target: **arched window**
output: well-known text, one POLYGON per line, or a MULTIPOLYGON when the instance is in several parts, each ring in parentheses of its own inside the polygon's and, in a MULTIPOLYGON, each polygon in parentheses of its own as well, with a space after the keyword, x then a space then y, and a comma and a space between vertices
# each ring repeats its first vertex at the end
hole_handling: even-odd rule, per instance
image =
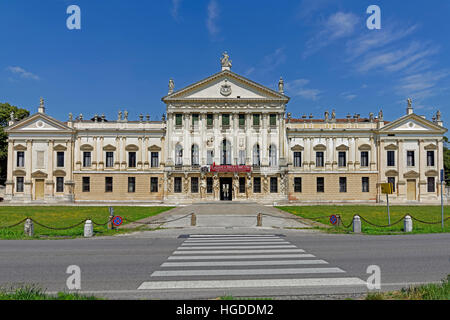
POLYGON ((191 165, 196 166, 194 165, 199 165, 199 148, 197 144, 193 144, 191 150, 191 165))
POLYGON ((259 144, 255 144, 253 148, 253 165, 256 166, 260 166, 261 161, 260 160, 260 149, 259 144))
POLYGON ((231 163, 231 143, 225 139, 224 139, 222 143, 222 158, 221 156, 222 165, 230 165, 231 163))
POLYGON ((277 149, 275 145, 270 145, 269 150, 269 166, 273 167, 277 166, 277 149))
POLYGON ((177 144, 175 148, 175 165, 183 165, 183 149, 181 145, 179 144, 177 144))

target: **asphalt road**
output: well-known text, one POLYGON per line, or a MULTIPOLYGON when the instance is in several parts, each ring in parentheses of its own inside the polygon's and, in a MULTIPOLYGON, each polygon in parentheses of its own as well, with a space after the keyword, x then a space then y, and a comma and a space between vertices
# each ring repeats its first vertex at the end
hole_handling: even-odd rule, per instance
MULTIPOLYGON (((188 229, 152 231, 116 237, 66 240, 40 240, 34 241, 4 240, 0 241, 0 286, 6 286, 19 283, 32 283, 39 284, 50 292, 67 290, 66 281, 69 276, 66 272, 68 265, 78 265, 81 269, 81 291, 111 298, 132 299, 150 298, 161 299, 181 299, 212 298, 225 295, 242 296, 296 297, 317 295, 356 294, 369 291, 366 286, 330 286, 302 287, 282 286, 258 288, 235 288, 143 290, 137 290, 144 283, 152 280, 152 274, 164 270, 161 265, 173 260, 168 260, 178 248, 183 246, 187 236, 194 234, 211 234, 275 235, 290 245, 327 262, 327 267, 339 268, 345 271, 345 277, 354 277, 366 281, 369 276, 365 271, 370 264, 380 266, 382 290, 398 289, 407 285, 430 282, 438 282, 450 274, 450 234, 375 236, 349 235, 330 235, 309 231, 264 229, 222 228, 191 228, 188 229)), ((314 274, 300 275, 268 275, 220 275, 213 278, 220 281, 230 279, 243 281, 250 278, 269 281, 274 279, 317 278, 314 274)), ((159 280, 186 280, 185 276, 157 278, 159 280)), ((187 280, 203 280, 212 278, 207 275, 192 277, 187 280)), ((220 270, 231 269, 223 266, 220 270)), ((329 278, 333 275, 324 275, 329 278)))

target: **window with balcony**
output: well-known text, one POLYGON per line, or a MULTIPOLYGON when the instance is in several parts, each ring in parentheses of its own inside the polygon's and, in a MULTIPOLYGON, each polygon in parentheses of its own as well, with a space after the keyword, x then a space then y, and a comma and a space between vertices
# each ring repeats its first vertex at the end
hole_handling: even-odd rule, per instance
POLYGON ((64 152, 57 152, 57 167, 64 167, 64 152))
POLYGON ((221 159, 222 165, 231 165, 231 143, 225 139, 222 142, 222 155, 221 159))
POLYGON ((175 165, 178 166, 182 166, 183 164, 183 149, 181 145, 179 144, 177 144, 175 148, 175 165))
POLYGON ((301 167, 302 165, 302 159, 301 152, 294 152, 294 164, 293 162, 294 167, 301 167))
POLYGON ((392 151, 387 151, 387 166, 392 167, 396 166, 395 165, 395 151, 394 151, 390 150, 392 151))
POLYGON ((361 167, 368 167, 369 165, 369 152, 367 151, 362 151, 361 154, 361 159, 360 163, 361 167))
POLYGON ((131 168, 135 168, 136 166, 136 152, 128 152, 128 166, 131 168))
POLYGON ((270 145, 269 150, 269 165, 270 167, 274 167, 277 166, 277 149, 275 145, 270 145))
POLYGON ((433 151, 427 151, 427 166, 429 166, 434 167, 435 165, 435 152, 433 151))
POLYGON ((159 167, 159 152, 151 152, 151 167, 159 167))
POLYGON ((111 168, 114 167, 114 152, 106 152, 106 166, 107 168, 111 168))
POLYGON ((323 151, 320 151, 316 152, 316 167, 324 167, 324 153, 323 151))
POLYGON ((260 149, 259 144, 256 144, 253 148, 253 166, 259 166, 261 165, 260 156, 260 149))
POLYGON ((346 152, 339 152, 338 155, 338 166, 341 167, 346 167, 346 152))
POLYGON ((16 166, 21 168, 25 167, 25 153, 22 151, 17 151, 17 159, 16 166))
POLYGON ((83 167, 91 167, 91 152, 83 152, 83 167))
POLYGON ((197 144, 193 144, 191 148, 191 165, 194 166, 198 166, 199 164, 199 148, 197 144))

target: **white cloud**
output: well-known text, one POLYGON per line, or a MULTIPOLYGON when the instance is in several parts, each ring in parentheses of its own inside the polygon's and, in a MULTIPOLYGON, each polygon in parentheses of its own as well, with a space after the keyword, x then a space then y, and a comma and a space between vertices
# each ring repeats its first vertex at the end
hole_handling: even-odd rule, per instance
POLYGON ((403 96, 406 96, 421 100, 435 95, 435 89, 440 80, 444 79, 450 75, 450 71, 427 71, 427 72, 404 76, 400 81, 400 84, 396 87, 403 96))
POLYGON ((217 25, 217 20, 219 17, 219 9, 218 4, 216 0, 210 0, 207 10, 208 12, 207 19, 206 23, 208 31, 212 37, 218 34, 219 30, 218 26, 217 25))
POLYGON ((36 75, 30 72, 29 72, 18 66, 10 66, 6 69, 16 75, 20 76, 22 78, 36 80, 40 80, 39 76, 36 75))
POLYGON ((172 4, 171 13, 172 17, 177 21, 179 20, 179 11, 181 4, 182 0, 172 0, 172 4))
POLYGON ((356 25, 359 21, 359 19, 355 14, 351 13, 340 12, 336 12, 327 19, 321 25, 320 31, 313 37, 307 41, 306 45, 306 49, 304 53, 303 52, 303 57, 307 57, 320 49, 329 45, 337 40, 348 37, 354 33, 356 25))
POLYGON ((298 96, 302 97, 306 99, 315 101, 315 100, 319 99, 319 95, 321 94, 321 91, 317 89, 305 88, 305 86, 311 82, 307 79, 297 79, 290 82, 287 82, 285 86, 287 94, 293 96, 298 96))
POLYGON ((356 97, 357 99, 357 95, 355 94, 353 94, 348 92, 344 92, 340 94, 342 95, 341 96, 345 99, 349 101, 351 101, 355 99, 356 97))

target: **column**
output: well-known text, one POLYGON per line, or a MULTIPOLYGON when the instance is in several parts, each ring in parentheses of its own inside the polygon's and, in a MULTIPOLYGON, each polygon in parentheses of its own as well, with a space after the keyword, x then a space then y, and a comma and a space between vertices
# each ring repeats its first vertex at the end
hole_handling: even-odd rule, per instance
POLYGON ((5 200, 11 200, 14 193, 14 187, 15 183, 13 175, 14 161, 14 140, 9 139, 8 142, 8 152, 7 177, 5 195, 5 200))
POLYGON ((125 147, 126 149, 126 137, 124 136, 122 136, 121 151, 121 168, 122 170, 126 170, 127 165, 126 152, 125 147))
POLYGON ((120 170, 121 156, 121 139, 120 137, 116 137, 116 150, 114 160, 114 167, 116 170, 120 170))
POLYGON ((27 146, 26 157, 25 165, 26 169, 26 175, 24 185, 24 195, 26 199, 24 200, 32 200, 32 176, 31 178, 32 170, 32 140, 27 140, 26 142, 27 146))
MULTIPOLYGON (((149 157, 149 138, 150 137, 146 136, 144 138, 144 144, 142 152, 143 152, 144 160, 144 169, 146 170, 150 168, 149 157)), ((161 155, 161 162, 164 161, 164 158, 162 154, 161 155)), ((164 150, 164 146, 165 148, 163 141, 162 142, 162 150, 164 150)), ((169 154, 171 154, 170 151, 169 154)), ((170 159, 170 156, 169 157, 170 159)))
POLYGON ((65 186, 66 186, 65 190, 65 194, 68 198, 69 201, 73 201, 73 188, 74 184, 72 171, 73 155, 73 146, 72 139, 71 139, 66 142, 67 149, 66 172, 65 186))
POLYGON ((54 194, 54 179, 53 175, 54 167, 54 140, 49 140, 48 143, 48 159, 47 168, 48 178, 45 184, 45 186, 46 192, 45 197, 52 197, 54 194))
POLYGON ((98 151, 99 157, 98 170, 104 170, 105 165, 105 161, 104 157, 105 153, 103 152, 104 142, 104 138, 102 135, 100 138, 100 146, 98 151))
POLYGON ((138 143, 139 149, 137 153, 138 158, 137 161, 138 162, 137 165, 138 169, 141 170, 143 169, 143 154, 144 150, 143 139, 142 137, 138 137, 138 143))
POLYGON ((92 160, 92 168, 93 170, 97 170, 97 158, 98 160, 97 153, 98 148, 97 143, 97 138, 95 135, 93 138, 93 143, 92 160))
POLYGON ((77 138, 78 143, 77 144, 77 150, 76 154, 77 154, 76 166, 76 170, 81 170, 82 162, 82 153, 80 149, 81 145, 81 138, 79 135, 77 138))
POLYGON ((235 111, 231 116, 232 116, 232 120, 233 122, 232 127, 232 131, 231 131, 233 134, 232 157, 231 159, 232 163, 230 164, 238 164, 238 149, 239 151, 238 144, 238 131, 239 133, 238 124, 238 115, 235 111))

